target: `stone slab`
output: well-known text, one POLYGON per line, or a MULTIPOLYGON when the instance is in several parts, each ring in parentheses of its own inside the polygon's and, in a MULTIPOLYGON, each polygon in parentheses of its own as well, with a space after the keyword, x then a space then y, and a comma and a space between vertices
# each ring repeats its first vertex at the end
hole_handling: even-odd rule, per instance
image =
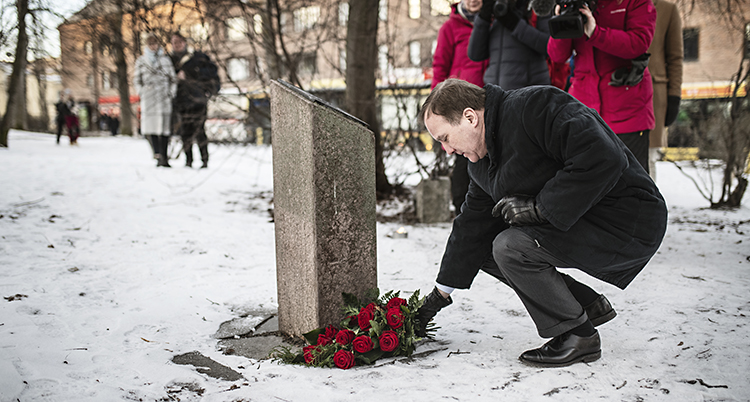
POLYGON ((436 223, 449 222, 452 217, 450 210, 451 198, 451 185, 450 178, 441 176, 434 179, 424 179, 417 185, 415 198, 416 204, 417 219, 422 223, 436 223))
POLYGON ((360 121, 301 90, 281 81, 273 81, 271 87, 271 105, 273 140, 274 204, 279 331, 296 338, 311 330, 339 322, 341 318, 342 292, 354 293, 361 298, 370 289, 377 287, 376 214, 374 134, 360 121))

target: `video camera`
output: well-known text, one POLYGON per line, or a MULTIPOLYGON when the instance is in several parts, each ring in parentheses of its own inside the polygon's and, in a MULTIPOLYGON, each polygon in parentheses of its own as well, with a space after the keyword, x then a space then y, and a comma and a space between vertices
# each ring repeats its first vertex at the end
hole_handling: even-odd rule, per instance
POLYGON ((586 21, 586 17, 580 13, 579 9, 586 5, 593 11, 595 8, 595 0, 556 0, 556 4, 560 6, 560 14, 552 17, 549 21, 549 28, 551 37, 558 39, 576 38, 581 37, 584 33, 583 27, 586 21))

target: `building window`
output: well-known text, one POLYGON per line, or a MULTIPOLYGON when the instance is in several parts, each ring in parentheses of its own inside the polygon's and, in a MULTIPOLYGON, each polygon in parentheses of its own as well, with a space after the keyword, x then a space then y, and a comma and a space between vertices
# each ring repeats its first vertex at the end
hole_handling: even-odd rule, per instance
POLYGON ((311 76, 317 72, 317 53, 306 53, 301 56, 301 59, 298 67, 298 71, 300 75, 311 76))
POLYGON ((421 66, 421 46, 420 42, 416 41, 411 41, 413 42, 409 42, 409 57, 410 61, 413 66, 421 66))
POLYGON ((699 58, 699 28, 687 28, 683 30, 683 35, 684 61, 697 61, 699 58))
POLYGON ((390 73, 392 69, 391 70, 392 64, 391 66, 388 50, 388 45, 381 45, 378 49, 378 66, 382 75, 385 76, 390 73))
POLYGON ((345 2, 344 3, 340 3, 338 9, 338 13, 339 25, 342 26, 346 26, 348 22, 349 12, 349 4, 345 2))
POLYGON ((190 26, 189 33, 190 38, 192 38, 194 42, 199 43, 205 43, 208 38, 208 27, 201 24, 195 24, 190 26))
POLYGON ((88 41, 84 43, 84 49, 85 53, 89 55, 93 53, 93 43, 90 41, 88 41))
POLYGON ((314 28, 318 21, 320 17, 320 6, 310 6, 308 7, 303 7, 294 11, 294 31, 297 32, 314 28))
POLYGON ((86 78, 86 83, 87 87, 93 89, 95 84, 94 81, 94 75, 92 74, 88 74, 86 78))
POLYGON ((346 70, 346 49, 340 49, 339 52, 339 68, 343 74, 346 70))
POLYGON ((379 5, 379 19, 382 21, 387 21, 388 17, 388 0, 380 0, 379 5))
POLYGON ((226 39, 232 41, 236 41, 244 39, 248 31, 247 27, 247 23, 245 19, 240 17, 233 18, 226 19, 226 39))
POLYGON ((253 25, 254 33, 260 36, 263 32, 263 18, 261 14, 255 14, 253 17, 253 25))
POLYGON ((410 18, 413 19, 419 19, 421 15, 421 0, 408 0, 408 13, 410 18))
POLYGON ((431 15, 433 16, 450 15, 451 9, 451 2, 448 0, 430 0, 431 11, 431 15))
POLYGON ((431 56, 435 57, 434 56, 436 49, 437 45, 437 41, 436 39, 432 41, 431 50, 431 56))
POLYGON ((230 80, 235 81, 240 81, 245 80, 249 78, 249 60, 242 58, 232 58, 227 61, 227 74, 230 80))
POLYGON ((744 39, 743 46, 743 58, 746 59, 750 59, 750 22, 745 25, 744 39))
POLYGON ((110 73, 105 71, 101 73, 102 86, 103 90, 107 90, 112 88, 110 78, 111 78, 110 73))

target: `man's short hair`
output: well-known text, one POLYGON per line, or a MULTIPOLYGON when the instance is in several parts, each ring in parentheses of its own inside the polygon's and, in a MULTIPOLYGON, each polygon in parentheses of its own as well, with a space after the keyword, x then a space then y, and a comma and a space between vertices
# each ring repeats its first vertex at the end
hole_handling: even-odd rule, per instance
POLYGON ((464 109, 469 108, 476 110, 484 110, 485 106, 485 89, 460 79, 447 79, 436 86, 425 101, 418 115, 419 122, 423 125, 428 113, 441 116, 451 125, 458 125, 462 116, 464 109))
POLYGON ((172 37, 177 37, 181 39, 182 41, 186 41, 185 37, 181 34, 178 32, 174 32, 172 35, 172 37))

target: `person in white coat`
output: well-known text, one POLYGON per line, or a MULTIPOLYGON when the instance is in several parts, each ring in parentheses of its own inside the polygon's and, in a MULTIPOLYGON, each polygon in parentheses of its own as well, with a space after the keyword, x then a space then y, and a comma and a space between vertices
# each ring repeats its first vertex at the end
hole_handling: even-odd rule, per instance
POLYGON ((176 92, 176 78, 173 66, 170 58, 160 46, 158 38, 152 34, 147 39, 147 47, 142 55, 137 60, 135 66, 134 86, 140 98, 141 118, 141 134, 150 139, 154 150, 155 156, 158 160, 157 166, 166 167, 171 167, 168 162, 167 148, 171 133, 171 122, 172 102, 176 92))

